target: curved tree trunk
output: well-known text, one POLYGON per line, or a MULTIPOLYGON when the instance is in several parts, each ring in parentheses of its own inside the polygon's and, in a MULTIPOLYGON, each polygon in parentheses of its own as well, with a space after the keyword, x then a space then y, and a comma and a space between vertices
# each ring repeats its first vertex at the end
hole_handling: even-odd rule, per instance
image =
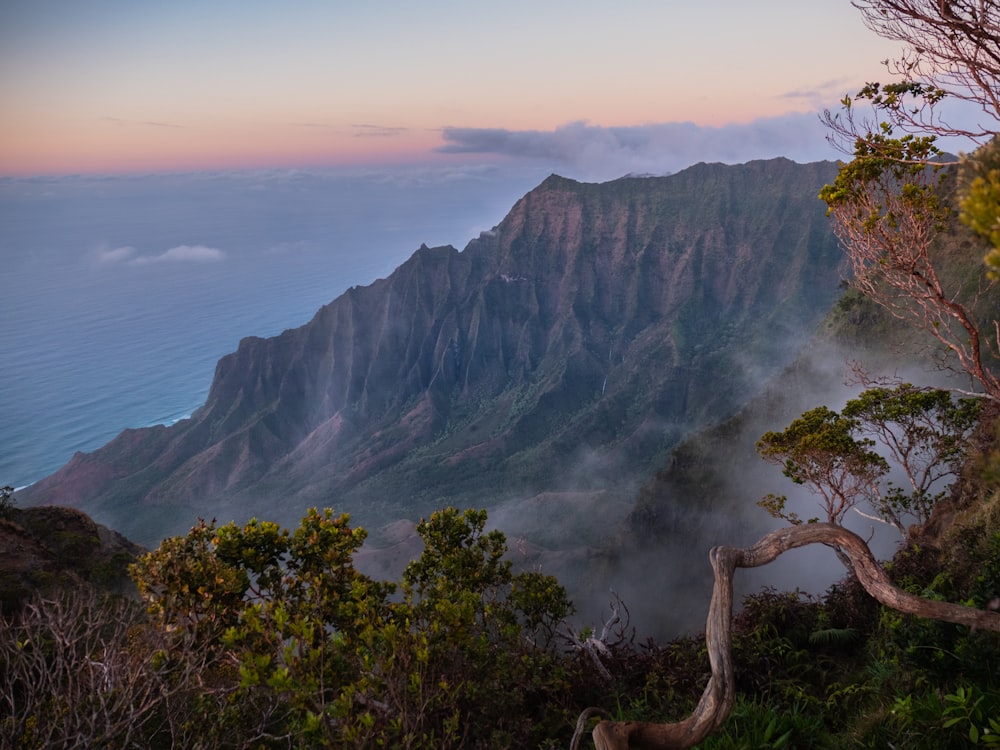
POLYGON ((705 739, 728 717, 735 699, 735 683, 732 656, 732 637, 733 577, 736 568, 753 568, 769 563, 788 550, 816 543, 824 544, 841 550, 849 560, 859 581, 870 595, 884 605, 904 613, 1000 632, 1000 613, 918 597, 896 588, 890 581, 866 544, 859 536, 840 526, 813 522, 772 531, 749 548, 715 547, 710 554, 715 581, 706 627, 706 638, 711 669, 711 678, 694 712, 686 719, 673 723, 629 722, 602 721, 594 728, 593 737, 597 750, 673 750, 689 748, 705 739))

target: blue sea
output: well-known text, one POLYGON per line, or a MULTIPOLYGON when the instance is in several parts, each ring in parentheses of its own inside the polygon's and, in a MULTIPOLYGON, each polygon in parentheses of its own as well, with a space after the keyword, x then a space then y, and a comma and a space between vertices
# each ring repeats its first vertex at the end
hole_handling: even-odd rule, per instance
POLYGON ((186 417, 205 401, 217 359, 234 350, 243 336, 270 336, 307 323, 317 309, 350 288, 388 275, 421 245, 451 244, 458 248, 499 222, 517 200, 547 175, 540 166, 447 166, 340 170, 288 170, 95 177, 79 176, 0 180, 0 485, 25 486, 59 469, 78 451, 95 450, 126 428, 169 424, 186 417))

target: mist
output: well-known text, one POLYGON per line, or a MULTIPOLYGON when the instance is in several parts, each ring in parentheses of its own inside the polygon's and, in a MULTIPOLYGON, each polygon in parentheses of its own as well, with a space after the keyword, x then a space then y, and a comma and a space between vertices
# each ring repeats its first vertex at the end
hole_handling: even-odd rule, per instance
MULTIPOLYGON (((517 200, 543 178, 553 159, 565 158, 552 139, 592 138, 608 146, 580 150, 600 158, 566 163, 568 173, 597 169, 606 155, 631 148, 639 171, 654 165, 644 162, 672 134, 610 133, 582 126, 504 146, 509 134, 455 133, 455 143, 529 160, 522 167, 477 165, 353 171, 277 170, 237 173, 0 180, 0 242, 8 262, 7 315, 0 319, 0 436, 8 449, 0 459, 0 482, 21 486, 57 469, 77 451, 97 448, 125 428, 174 422, 203 404, 216 362, 246 336, 268 336, 307 322, 317 309, 349 288, 389 274, 421 244, 463 247, 469 239, 491 230, 517 200)), ((740 360, 747 394, 760 392, 763 406, 747 407, 738 440, 722 454, 706 454, 704 471, 712 483, 682 489, 651 519, 649 540, 631 538, 642 522, 634 516, 642 483, 609 458, 581 445, 564 485, 526 490, 512 498, 465 503, 470 506, 490 505, 490 525, 507 533, 513 561, 556 575, 572 594, 581 624, 599 625, 613 591, 622 597, 640 634, 666 637, 703 628, 712 583, 707 551, 716 544, 746 545, 780 524, 755 505, 765 493, 788 494, 793 511, 810 518, 815 501, 758 458, 752 444, 764 431, 783 428, 804 410, 825 403, 837 409, 859 389, 844 386, 845 352, 814 347, 798 369, 809 377, 777 382, 751 357, 740 360)), ((795 551, 766 568, 738 573, 737 584, 743 594, 767 585, 820 593, 845 573, 828 550, 795 551)), ((389 577, 420 551, 412 526, 420 518, 406 518, 372 531, 389 577)), ((892 554, 895 532, 853 519, 864 538, 874 529, 878 554, 892 554)), ((711 429, 709 424, 646 423, 671 441, 693 428, 711 429)), ((803 342, 776 328, 773 345, 789 359, 803 342)))
MULTIPOLYGON (((715 545, 749 546, 769 532, 788 524, 772 517, 756 503, 768 493, 788 496, 786 509, 805 519, 823 515, 817 496, 783 476, 780 467, 763 462, 753 444, 767 431, 783 429, 804 411, 824 404, 837 411, 864 389, 852 381, 849 359, 855 353, 834 344, 813 342, 787 371, 762 385, 759 395, 729 421, 689 435, 673 449, 654 515, 643 516, 642 492, 633 508, 626 511, 605 548, 562 571, 561 580, 574 595, 581 624, 600 626, 613 590, 627 606, 640 640, 647 636, 662 641, 684 634, 691 635, 703 632, 713 583, 708 551, 715 545)), ((849 573, 830 549, 817 545, 790 551, 764 567, 738 570, 734 582, 738 609, 741 599, 766 587, 820 596, 849 573)), ((895 528, 849 512, 843 525, 865 539, 878 559, 889 559, 905 540, 895 528)), ((940 387, 948 382, 946 375, 930 365, 913 364, 899 369, 882 359, 883 370, 871 373, 897 377, 919 385, 940 387)))

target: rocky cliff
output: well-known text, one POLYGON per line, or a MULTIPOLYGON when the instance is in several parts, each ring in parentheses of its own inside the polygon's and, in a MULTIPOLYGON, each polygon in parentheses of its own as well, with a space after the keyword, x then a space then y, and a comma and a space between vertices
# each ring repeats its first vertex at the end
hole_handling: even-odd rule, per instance
POLYGON ((519 201, 501 223, 460 250, 422 247, 389 277, 345 292, 303 326, 269 339, 248 338, 219 362, 207 401, 191 418, 170 426, 126 431, 95 453, 77 455, 62 470, 17 495, 21 504, 55 503, 76 506, 144 543, 187 529, 196 517, 243 518, 253 514, 292 523, 308 505, 327 505, 352 512, 355 522, 373 529, 396 518, 416 518, 443 504, 512 508, 514 526, 532 497, 547 504, 549 524, 531 524, 537 539, 559 524, 564 535, 604 534, 640 484, 656 470, 681 435, 731 414, 792 358, 837 297, 841 259, 816 193, 836 173, 833 163, 801 165, 780 159, 737 166, 701 164, 672 176, 585 184, 553 176, 519 201), (583 508, 592 516, 575 527, 567 518, 583 508))

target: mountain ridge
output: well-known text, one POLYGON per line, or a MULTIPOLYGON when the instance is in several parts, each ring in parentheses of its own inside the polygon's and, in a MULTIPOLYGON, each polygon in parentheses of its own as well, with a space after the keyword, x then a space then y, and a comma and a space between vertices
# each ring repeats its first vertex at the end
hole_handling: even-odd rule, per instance
POLYGON ((625 178, 602 184, 580 183, 553 175, 517 202, 505 219, 460 250, 422 246, 388 277, 347 291, 319 310, 308 324, 268 339, 248 337, 218 363, 207 401, 188 419, 168 427, 127 430, 93 454, 77 454, 64 468, 18 495, 28 503, 51 502, 75 505, 146 543, 152 535, 181 530, 196 516, 274 514, 283 522, 309 505, 335 505, 372 527, 372 519, 420 515, 443 503, 489 504, 483 492, 509 498, 564 491, 628 493, 631 472, 650 474, 682 433, 730 413, 747 394, 793 355, 837 296, 842 262, 815 192, 836 173, 833 163, 802 165, 780 159, 734 166, 703 164, 664 178, 625 178))

